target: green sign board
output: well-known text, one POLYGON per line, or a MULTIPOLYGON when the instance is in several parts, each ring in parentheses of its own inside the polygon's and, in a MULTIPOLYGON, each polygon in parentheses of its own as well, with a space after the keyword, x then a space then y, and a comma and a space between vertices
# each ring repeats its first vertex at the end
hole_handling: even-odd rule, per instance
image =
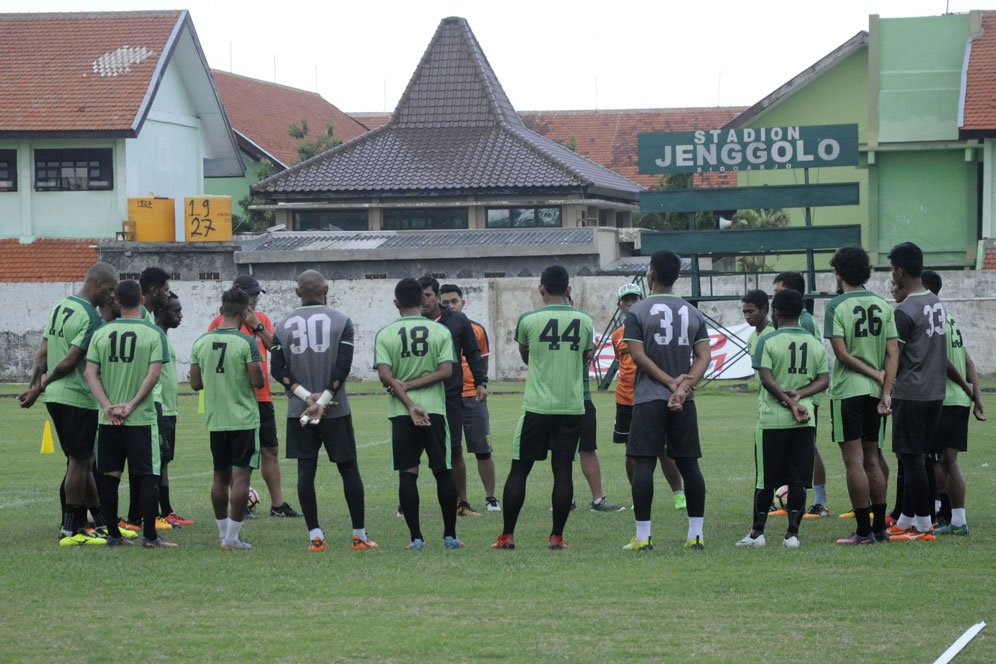
POLYGON ((721 129, 638 134, 639 173, 643 174, 728 172, 801 168, 812 168, 854 165, 858 163, 858 124, 721 129))
POLYGON ((771 208, 855 205, 859 203, 859 183, 831 183, 804 185, 774 185, 770 186, 646 191, 640 193, 640 212, 679 212, 725 210, 752 208, 771 208))

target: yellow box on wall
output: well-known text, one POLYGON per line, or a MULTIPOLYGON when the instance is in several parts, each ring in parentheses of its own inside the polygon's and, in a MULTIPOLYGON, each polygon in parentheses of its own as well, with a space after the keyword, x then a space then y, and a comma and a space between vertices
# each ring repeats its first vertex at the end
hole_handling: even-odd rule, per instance
POLYGON ((149 197, 137 197, 128 199, 128 219, 134 223, 134 240, 141 242, 175 242, 176 238, 174 222, 174 199, 170 198, 147 196, 149 197))
POLYGON ((232 202, 230 196, 217 196, 205 195, 201 196, 188 197, 184 198, 184 228, 185 242, 219 242, 232 240, 232 202))

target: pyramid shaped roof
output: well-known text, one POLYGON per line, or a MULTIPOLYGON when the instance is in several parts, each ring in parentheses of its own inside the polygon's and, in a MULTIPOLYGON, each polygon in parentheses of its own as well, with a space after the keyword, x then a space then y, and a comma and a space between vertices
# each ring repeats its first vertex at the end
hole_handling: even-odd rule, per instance
POLYGON ((380 127, 255 185, 254 189, 273 199, 326 198, 380 195, 441 195, 583 192, 636 202, 641 186, 528 129, 513 108, 465 18, 443 18, 389 121, 380 127))

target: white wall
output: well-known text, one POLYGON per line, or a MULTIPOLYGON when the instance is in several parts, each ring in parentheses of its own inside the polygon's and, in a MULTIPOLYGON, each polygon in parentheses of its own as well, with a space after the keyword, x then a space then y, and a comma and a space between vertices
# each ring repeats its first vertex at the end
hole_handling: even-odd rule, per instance
MULTIPOLYGON (((541 306, 536 279, 473 279, 460 283, 468 303, 465 313, 487 327, 492 344, 491 378, 523 378, 525 371, 514 341, 514 327, 522 312, 541 306)), ((40 284, 0 283, 0 311, 6 312, 0 327, 0 342, 6 350, 0 361, 0 381, 16 382, 25 380, 31 357, 38 344, 48 311, 56 301, 77 289, 75 284, 40 284)), ((946 284, 942 292, 950 312, 959 321, 968 348, 982 373, 996 373, 996 331, 991 321, 996 320, 996 272, 942 272, 946 284)), ((346 312, 353 320, 357 331, 354 377, 374 379, 372 364, 374 334, 398 315, 392 304, 394 281, 358 280, 331 283, 330 304, 346 312)), ((172 282, 173 289, 179 294, 185 311, 182 327, 170 332, 178 352, 178 373, 185 381, 189 368, 189 351, 195 339, 204 332, 217 311, 221 294, 230 282, 172 282)), ((615 292, 628 279, 617 277, 577 277, 571 282, 575 305, 594 317, 596 333, 602 333, 615 307, 615 292)), ((292 282, 263 283, 268 292, 261 297, 260 309, 276 320, 297 304, 292 282)), ((756 285, 770 292, 770 275, 755 285, 754 278, 730 277, 715 280, 715 294, 740 294, 756 285)), ((704 303, 701 309, 719 323, 729 325, 742 322, 739 302, 704 303)), ((886 274, 877 272, 869 286, 878 293, 885 293, 886 274)), ((820 289, 827 290, 833 288, 830 275, 821 275, 820 289)), ((690 293, 686 279, 678 282, 678 294, 690 293)), ((822 301, 817 301, 816 322, 822 324, 822 301)))

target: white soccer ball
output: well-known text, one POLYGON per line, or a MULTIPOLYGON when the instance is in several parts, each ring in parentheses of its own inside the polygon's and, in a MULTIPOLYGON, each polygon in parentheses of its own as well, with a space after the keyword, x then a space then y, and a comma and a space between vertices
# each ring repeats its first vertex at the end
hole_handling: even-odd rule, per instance
POLYGON ((787 509, 789 497, 789 488, 787 485, 783 485, 776 490, 774 496, 774 501, 777 506, 782 509, 787 509))
POLYGON ((247 511, 254 512, 256 508, 260 501, 260 497, 257 491, 252 486, 248 490, 247 511))

